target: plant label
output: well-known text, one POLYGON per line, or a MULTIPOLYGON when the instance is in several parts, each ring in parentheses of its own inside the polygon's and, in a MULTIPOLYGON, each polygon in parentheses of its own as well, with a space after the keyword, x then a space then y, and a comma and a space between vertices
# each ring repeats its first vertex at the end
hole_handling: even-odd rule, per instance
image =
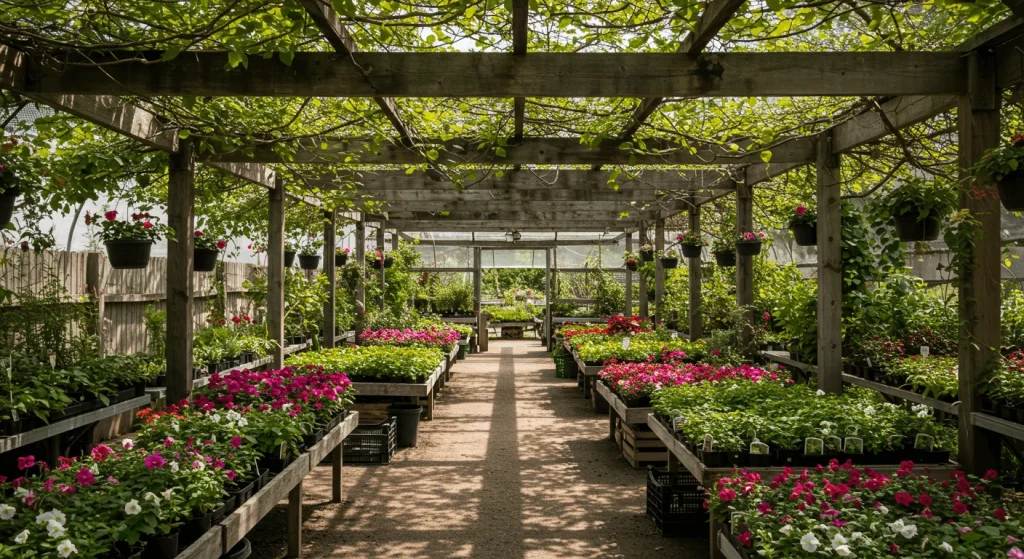
POLYGON ((671 338, 674 339, 678 339, 678 332, 672 332, 671 334, 671 338))
POLYGON ((918 433, 915 438, 914 448, 917 450, 934 451, 935 439, 932 435, 918 433))
POLYGON ((826 447, 829 451, 834 453, 838 453, 842 452, 843 443, 842 439, 837 436, 829 436, 825 438, 826 443, 826 447))
POLYGON ((929 356, 930 352, 930 347, 928 346, 921 346, 920 349, 920 353, 922 357, 925 357, 929 356))
POLYGON ((628 350, 630 346, 630 341, 631 341, 629 337, 624 337, 622 340, 622 349, 624 350, 628 350))
POLYGON ((824 442, 821 438, 809 437, 805 439, 805 446, 804 455, 824 455, 824 442))
POLYGON ((765 455, 769 454, 770 449, 768 444, 762 442, 755 438, 751 443, 749 452, 750 454, 765 455))
POLYGON ((863 454, 863 440, 858 437, 846 437, 844 441, 844 451, 848 454, 863 454))
POLYGON ((773 362, 769 364, 769 370, 773 372, 777 371, 779 366, 777 363, 773 362))
POLYGON ((685 419, 680 412, 675 415, 672 420, 672 426, 674 431, 681 431, 682 427, 685 423, 685 419))
POLYGON ((872 368, 873 367, 872 362, 870 358, 866 358, 866 363, 868 368, 872 368))
POLYGON ((702 450, 704 452, 713 452, 713 438, 711 434, 706 434, 703 441, 702 450))
POLYGON ((49 357, 49 362, 51 366, 51 368, 55 369, 56 367, 56 356, 52 354, 49 357))

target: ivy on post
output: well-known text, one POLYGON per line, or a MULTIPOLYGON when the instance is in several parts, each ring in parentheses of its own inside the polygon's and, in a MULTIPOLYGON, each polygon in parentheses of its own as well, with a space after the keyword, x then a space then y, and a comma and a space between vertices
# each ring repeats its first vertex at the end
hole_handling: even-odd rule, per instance
POLYGON ((179 143, 179 151, 170 155, 168 193, 168 223, 174 233, 173 238, 168 239, 167 248, 166 304, 167 322, 165 355, 167 370, 167 402, 175 403, 190 396, 193 385, 193 272, 193 249, 195 174, 195 146, 190 139, 182 139, 179 143))
POLYGON ((816 166, 818 211, 817 218, 817 279, 818 283, 817 328, 817 356, 818 388, 828 393, 842 393, 842 288, 843 284, 840 164, 838 155, 833 154, 832 134, 826 131, 818 137, 816 166))
POLYGON ((987 53, 973 52, 968 55, 969 93, 958 97, 959 166, 962 183, 958 207, 967 211, 980 227, 979 236, 969 255, 962 258, 958 272, 960 334, 958 347, 959 415, 959 461, 968 473, 982 475, 989 469, 1000 469, 1001 440, 999 435, 974 426, 972 414, 980 411, 978 390, 984 377, 999 360, 1000 335, 1001 277, 1000 204, 995 185, 989 181, 979 181, 972 175, 972 169, 990 149, 997 147, 999 138, 1000 93, 995 84, 995 57, 987 53))
POLYGON ((366 256, 365 252, 366 244, 366 229, 365 214, 360 214, 356 224, 355 235, 355 261, 358 266, 359 274, 356 284, 355 295, 355 323, 354 330, 357 341, 366 328, 365 282, 365 264, 366 256))
MULTIPOLYGON (((739 342, 741 350, 745 353, 752 353, 754 320, 753 305, 753 256, 747 255, 742 255, 737 252, 736 265, 736 275, 737 289, 736 294, 737 306, 741 315, 739 327, 739 342)), ((738 233, 753 232, 753 190, 751 185, 745 181, 737 181, 736 190, 736 229, 738 233)))

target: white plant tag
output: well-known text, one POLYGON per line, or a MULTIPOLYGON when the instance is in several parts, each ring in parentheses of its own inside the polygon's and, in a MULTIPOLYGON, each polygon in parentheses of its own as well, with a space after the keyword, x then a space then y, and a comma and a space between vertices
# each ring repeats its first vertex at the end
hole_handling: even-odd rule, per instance
POLYGON ((707 452, 713 452, 713 437, 709 434, 705 434, 704 441, 702 447, 702 451, 707 452))
POLYGON ((760 441, 755 437, 751 443, 749 452, 750 454, 765 455, 769 454, 769 445, 760 441))
POLYGON ((821 438, 809 437, 805 439, 805 446, 804 455, 822 455, 824 452, 824 442, 821 438))
POLYGON ((777 371, 779 366, 777 363, 773 362, 769 364, 769 370, 773 372, 777 371))
POLYGON ((52 354, 49 357, 49 362, 51 366, 51 368, 55 369, 56 365, 56 356, 52 354))
POLYGON ((867 358, 866 361, 867 367, 871 368, 873 367, 872 362, 870 358, 867 358))
POLYGON ((863 440, 858 437, 846 437, 844 441, 844 451, 848 454, 863 454, 863 440))
POLYGON ((920 348, 920 352, 921 356, 925 357, 929 356, 930 352, 930 347, 928 346, 921 346, 920 348))
POLYGON ((625 336, 622 340, 622 349, 624 350, 628 350, 630 346, 630 343, 631 339, 625 336))
POLYGON ((842 439, 837 436, 828 436, 826 439, 827 443, 827 447, 829 451, 837 453, 842 452, 843 443, 842 439))
POLYGON ((934 450, 935 441, 935 437, 925 434, 920 433, 916 435, 915 440, 914 448, 918 450, 923 450, 930 451, 934 450))
POLYGON ((685 418, 681 414, 681 412, 677 412, 677 414, 673 417, 672 422, 672 426, 674 431, 680 431, 682 427, 685 423, 685 418))

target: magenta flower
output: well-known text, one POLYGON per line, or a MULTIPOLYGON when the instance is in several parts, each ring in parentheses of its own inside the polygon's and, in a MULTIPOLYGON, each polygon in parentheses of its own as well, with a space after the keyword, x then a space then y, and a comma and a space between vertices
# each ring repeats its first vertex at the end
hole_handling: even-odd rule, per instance
POLYGON ((17 461, 17 466, 19 470, 26 470, 33 467, 36 464, 34 455, 28 455, 30 456, 19 457, 17 461))
POLYGON ((240 436, 234 436, 230 441, 230 446, 234 448, 238 448, 242 445, 242 440, 240 436))
POLYGON ((144 461, 145 465, 148 469, 158 469, 163 467, 167 462, 158 454, 154 453, 146 457, 144 461))
POLYGON ((799 215, 805 215, 808 209, 806 206, 801 205, 796 208, 796 214, 799 215))
POLYGON ((76 475, 76 481, 79 485, 86 486, 92 486, 95 482, 95 477, 89 468, 84 468, 80 469, 76 475))

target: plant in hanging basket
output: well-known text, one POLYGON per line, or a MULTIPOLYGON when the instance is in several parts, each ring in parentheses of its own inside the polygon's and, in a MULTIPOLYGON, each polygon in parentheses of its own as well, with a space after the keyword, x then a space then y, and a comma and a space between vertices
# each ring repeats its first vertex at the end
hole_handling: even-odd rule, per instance
POLYGON ((291 241, 286 241, 284 248, 284 268, 290 268, 293 266, 298 249, 297 244, 291 241))
POLYGON ((703 248, 707 243, 700 235, 692 231, 682 234, 677 235, 676 240, 680 246, 683 256, 687 258, 699 258, 703 248))
POLYGON ((351 249, 347 247, 339 247, 335 249, 335 266, 342 266, 346 265, 349 256, 351 252, 351 249))
POLYGON ((742 232, 737 237, 735 243, 736 253, 741 256, 754 256, 761 252, 762 245, 766 236, 763 232, 756 233, 750 232, 742 232))
POLYGON ((41 185, 41 179, 48 172, 42 165, 42 159, 35 157, 35 149, 32 144, 16 137, 11 137, 6 141, 0 144, 0 229, 7 227, 11 220, 17 198, 22 195, 27 195, 37 190, 41 185))
POLYGON ((87 213, 85 218, 87 226, 97 222, 100 229, 98 235, 105 244, 111 266, 115 269, 130 269, 145 268, 148 264, 152 244, 164 234, 170 233, 167 228, 156 223, 156 219, 147 212, 135 213, 130 216, 130 220, 117 220, 118 213, 115 209, 104 212, 102 220, 87 213))
POLYGON ((674 269, 678 267, 678 258, 674 252, 670 249, 665 251, 663 255, 660 259, 661 264, 664 269, 674 269))
POLYGON ((310 236, 300 245, 298 255, 300 268, 304 270, 315 270, 319 265, 323 243, 322 241, 310 236))
POLYGON ((194 242, 193 257, 194 261, 193 268, 195 272, 209 272, 215 269, 217 260, 221 251, 225 249, 228 244, 222 239, 217 239, 212 235, 208 235, 197 229, 194 233, 194 242))
POLYGON ((957 193, 953 185, 937 181, 926 181, 922 178, 914 177, 889 191, 880 201, 881 209, 894 220, 894 224, 897 234, 901 241, 910 242, 935 240, 939 234, 939 225, 957 205, 957 193))
POLYGON ((804 205, 798 205, 793 211, 789 220, 789 228, 793 235, 798 246, 813 246, 817 244, 817 215, 815 209, 804 205))
POLYGON ((654 254, 655 250, 653 245, 647 244, 643 244, 639 249, 639 254, 641 258, 644 262, 654 262, 654 254))
POLYGON ((716 262, 719 266, 726 267, 731 267, 736 265, 736 250, 735 245, 732 241, 723 239, 716 239, 712 245, 712 252, 715 256, 716 262))
POLYGON ((380 251, 378 250, 373 253, 370 263, 374 269, 383 269, 390 268, 393 263, 393 258, 388 251, 380 251))
POLYGON ((984 182, 995 181, 997 186, 1001 203, 1008 211, 1024 211, 1024 134, 1016 134, 1009 144, 988 151, 974 169, 975 177, 984 182))

